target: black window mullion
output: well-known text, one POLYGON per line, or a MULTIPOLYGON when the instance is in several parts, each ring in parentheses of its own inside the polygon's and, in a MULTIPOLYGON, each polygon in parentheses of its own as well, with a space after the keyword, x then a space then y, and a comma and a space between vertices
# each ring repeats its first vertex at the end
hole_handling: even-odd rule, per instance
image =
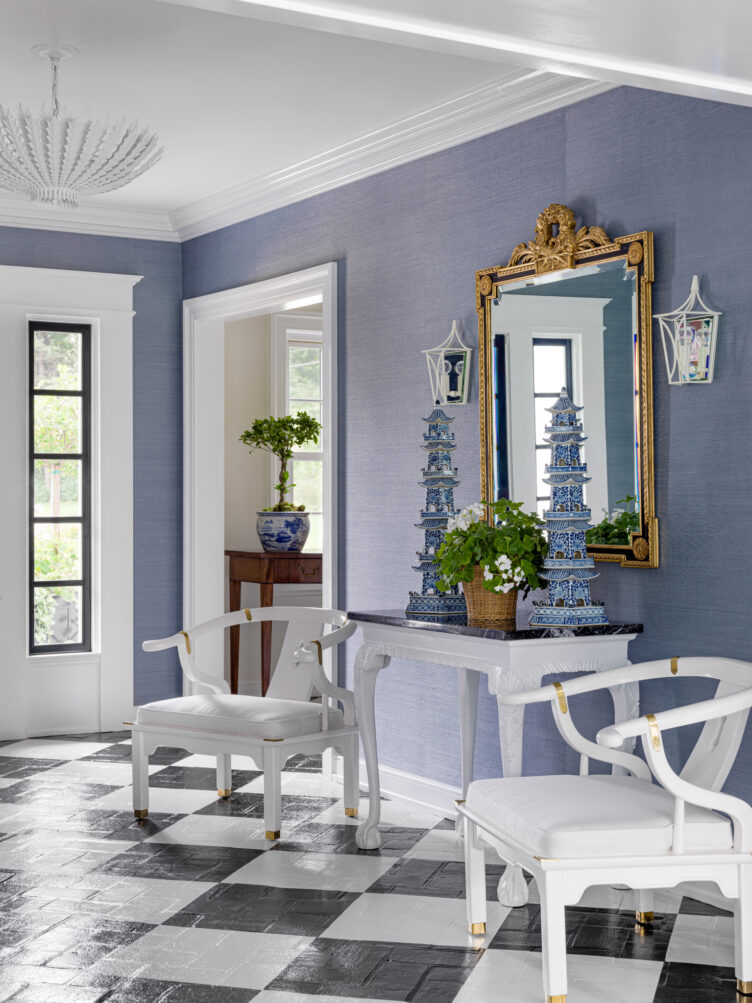
POLYGON ((28 471, 29 493, 29 653, 36 654, 63 652, 90 651, 92 646, 91 597, 91 406, 91 325, 83 324, 29 322, 29 466, 28 471), (35 369, 35 335, 37 331, 52 332, 72 332, 80 334, 80 352, 81 386, 79 390, 36 389, 34 385, 35 369), (34 534, 36 525, 79 524, 81 528, 81 578, 60 580, 36 581, 34 573, 34 534), (36 516, 34 508, 35 500, 35 461, 45 459, 63 461, 72 459, 81 463, 80 489, 81 493, 81 516, 36 516), (35 402, 37 397, 81 397, 80 453, 49 453, 35 452, 35 402), (36 644, 34 631, 35 593, 38 588, 80 587, 80 639, 77 643, 36 644))

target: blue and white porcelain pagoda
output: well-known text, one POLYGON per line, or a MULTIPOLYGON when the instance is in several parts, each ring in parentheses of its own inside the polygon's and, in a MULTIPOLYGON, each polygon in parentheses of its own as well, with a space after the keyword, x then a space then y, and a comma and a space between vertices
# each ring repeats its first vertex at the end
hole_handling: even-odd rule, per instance
POLYGON ((424 530, 424 547, 417 554, 419 564, 412 567, 422 575, 422 587, 420 592, 411 591, 405 615, 409 618, 430 621, 445 621, 467 616, 465 597, 457 584, 442 594, 436 587, 441 575, 435 561, 435 555, 443 541, 449 519, 457 514, 454 507, 453 490, 460 483, 457 479, 457 468, 453 467, 451 454, 456 447, 454 436, 447 428, 453 420, 437 407, 426 420, 429 431, 424 434, 422 448, 428 452, 427 465, 422 469, 423 480, 419 482, 426 490, 426 504, 421 513, 421 522, 415 525, 424 530))
POLYGON ((572 402, 566 388, 562 388, 561 395, 548 410, 552 417, 546 428, 546 441, 551 445, 551 461, 545 468, 544 481, 551 486, 549 508, 544 514, 549 541, 548 552, 540 577, 548 581, 548 603, 533 602, 534 611, 530 621, 531 627, 575 627, 609 624, 603 603, 590 598, 590 581, 598 576, 593 559, 587 555, 585 533, 590 527, 590 509, 584 506, 583 485, 589 481, 586 464, 581 462, 580 449, 586 438, 578 413, 583 409, 572 402))

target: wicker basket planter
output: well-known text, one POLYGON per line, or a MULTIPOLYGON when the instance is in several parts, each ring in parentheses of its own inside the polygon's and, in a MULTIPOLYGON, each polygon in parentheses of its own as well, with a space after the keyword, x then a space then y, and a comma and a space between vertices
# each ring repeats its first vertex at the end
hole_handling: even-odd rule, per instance
POLYGON ((462 583, 468 610, 468 622, 472 625, 486 625, 502 629, 514 629, 516 625, 516 611, 518 590, 511 590, 506 593, 498 593, 486 590, 484 586, 483 569, 479 564, 474 567, 474 576, 472 581, 462 583))

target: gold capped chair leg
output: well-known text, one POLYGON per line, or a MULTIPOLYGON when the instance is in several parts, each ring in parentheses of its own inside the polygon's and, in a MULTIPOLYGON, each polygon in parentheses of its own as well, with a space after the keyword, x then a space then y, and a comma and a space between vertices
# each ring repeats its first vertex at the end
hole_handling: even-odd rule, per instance
POLYGON ((134 817, 137 819, 144 819, 148 817, 148 809, 134 809, 134 817))
POLYGON ((485 935, 486 931, 486 924, 482 922, 478 923, 471 923, 470 929, 471 935, 485 935))
POLYGON ((232 792, 231 789, 217 789, 218 797, 226 799, 230 797, 232 792))
POLYGON ((280 830, 273 831, 267 830, 265 833, 265 838, 268 840, 278 840, 280 837, 280 830))
POLYGON ((357 817, 359 809, 355 808, 346 808, 344 809, 346 817, 357 817))
POLYGON ((752 996, 752 980, 745 981, 741 980, 737 980, 737 994, 740 996, 752 996))
POLYGON ((546 996, 546 1003, 566 1003, 567 999, 567 994, 551 996, 546 996))
POLYGON ((651 911, 647 912, 642 912, 638 910, 635 914, 637 924, 644 926, 651 926, 654 922, 654 912, 651 911))

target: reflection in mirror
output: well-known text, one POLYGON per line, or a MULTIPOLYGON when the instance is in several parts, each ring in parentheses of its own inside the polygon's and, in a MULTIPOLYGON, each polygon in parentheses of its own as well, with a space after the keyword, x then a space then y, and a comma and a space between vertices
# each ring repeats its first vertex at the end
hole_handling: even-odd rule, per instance
POLYGON ((577 225, 573 210, 555 202, 538 215, 533 239, 515 245, 508 263, 476 272, 476 303, 479 321, 481 487, 484 501, 507 497, 522 502, 527 510, 542 512, 548 503, 548 486, 544 480, 550 445, 544 440, 550 407, 564 386, 583 411, 589 481, 585 496, 594 524, 587 536, 588 552, 597 559, 632 567, 658 567, 659 555, 654 490, 651 313, 653 270, 653 239, 648 231, 613 238, 600 226, 577 225))
POLYGON ((496 442, 495 497, 512 497, 541 514, 548 504, 549 488, 543 479, 550 452, 543 429, 550 419, 548 409, 565 386, 583 410, 586 438, 584 454, 591 480, 586 487, 586 500, 599 526, 590 531, 588 543, 629 544, 629 529, 639 527, 639 441, 635 414, 636 392, 635 374, 636 314, 635 273, 621 258, 582 268, 535 276, 504 286, 491 308, 496 442))

